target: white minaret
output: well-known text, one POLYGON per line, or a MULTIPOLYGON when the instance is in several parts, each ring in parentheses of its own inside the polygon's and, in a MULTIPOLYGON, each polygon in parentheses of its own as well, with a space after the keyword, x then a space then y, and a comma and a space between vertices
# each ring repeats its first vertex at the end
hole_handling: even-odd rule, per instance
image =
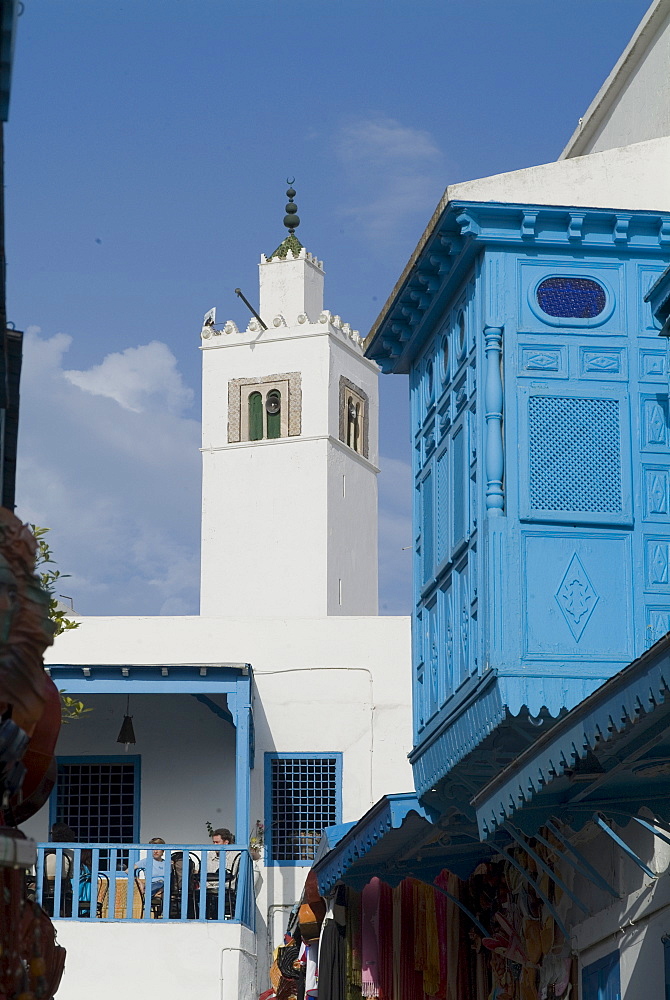
POLYGON ((337 316, 323 310, 323 264, 304 249, 293 231, 299 223, 291 187, 285 221, 290 234, 270 257, 261 256, 259 314, 267 330, 254 317, 242 332, 231 320, 220 329, 208 313, 202 332, 203 370, 203 483, 201 561, 201 615, 307 617, 334 615, 374 615, 378 613, 377 554, 378 367, 363 356, 361 337, 337 316))

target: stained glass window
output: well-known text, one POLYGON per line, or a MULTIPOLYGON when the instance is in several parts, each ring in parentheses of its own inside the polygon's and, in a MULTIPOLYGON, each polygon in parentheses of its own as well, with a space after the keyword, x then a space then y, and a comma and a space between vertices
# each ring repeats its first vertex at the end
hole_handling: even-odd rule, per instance
POLYGON ((544 312, 553 317, 588 319, 596 317, 604 310, 606 303, 606 295, 602 286, 596 281, 584 278, 562 277, 550 277, 541 282, 537 289, 537 301, 544 312))

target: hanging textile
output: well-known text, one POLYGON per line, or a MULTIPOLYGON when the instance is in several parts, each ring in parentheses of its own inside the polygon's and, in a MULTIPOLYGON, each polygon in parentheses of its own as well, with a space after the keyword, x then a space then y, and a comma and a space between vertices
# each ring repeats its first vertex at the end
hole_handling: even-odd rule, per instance
POLYGON ((421 972, 417 972, 414 965, 415 925, 413 880, 405 879, 401 884, 401 914, 402 932, 400 970, 400 994, 397 1000, 421 1000, 423 993, 423 976, 421 972))
POLYGON ((329 901, 328 908, 322 927, 319 945, 318 970, 318 1000, 346 1000, 346 950, 344 906, 344 886, 337 889, 335 898, 329 901))
POLYGON ((435 900, 435 891, 429 885, 423 885, 425 904, 424 903, 426 932, 425 961, 423 979, 423 985, 424 991, 428 996, 433 997, 439 992, 441 980, 440 955, 435 900))
MULTIPOLYGON (((434 891, 434 897, 436 928, 436 934, 440 975, 440 983, 435 995, 435 1000, 447 1000, 447 899, 442 893, 434 891)), ((487 995, 483 1000, 489 1000, 487 995)))
POLYGON ((318 995, 317 977, 318 947, 319 949, 318 941, 309 944, 306 949, 305 976, 305 1000, 314 1000, 318 995))
POLYGON ((379 976, 378 947, 380 880, 374 876, 362 891, 362 911, 361 916, 362 938, 362 996, 367 997, 379 997, 379 976))
POLYGON ((379 910, 378 949, 380 1000, 394 1000, 393 987, 393 895, 391 887, 383 881, 380 886, 379 910))
POLYGON ((347 963, 346 980, 347 996, 348 1000, 360 1000, 361 996, 362 974, 361 918, 361 894, 348 887, 346 899, 346 947, 347 963))
POLYGON ((402 887, 399 885, 392 890, 393 923, 392 938, 392 961, 393 971, 392 994, 393 1000, 399 1000, 401 997, 401 961, 402 939, 402 887))

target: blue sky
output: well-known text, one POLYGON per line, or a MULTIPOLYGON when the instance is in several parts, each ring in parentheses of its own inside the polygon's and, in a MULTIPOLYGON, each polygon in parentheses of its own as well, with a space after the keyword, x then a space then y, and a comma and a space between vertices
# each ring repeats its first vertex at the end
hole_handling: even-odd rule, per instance
MULTIPOLYGON (((235 286, 257 301, 257 262, 283 238, 285 179, 295 175, 303 244, 326 262, 326 306, 365 334, 387 297, 447 183, 555 160, 649 5, 644 0, 324 0, 123 0, 27 0, 18 31, 6 147, 8 318, 27 332, 23 379, 17 513, 52 528, 51 541, 77 610, 87 614, 197 613, 200 483, 199 435, 200 325, 204 312, 216 304, 219 318, 247 322, 235 286)), ((383 613, 409 613, 410 486, 406 380, 384 376, 381 380, 380 607, 383 613)))

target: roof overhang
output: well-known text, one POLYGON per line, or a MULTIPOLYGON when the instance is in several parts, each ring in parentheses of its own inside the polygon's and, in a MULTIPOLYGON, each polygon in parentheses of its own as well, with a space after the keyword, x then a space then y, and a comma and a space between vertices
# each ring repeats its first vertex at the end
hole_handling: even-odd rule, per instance
POLYGON ((252 676, 251 665, 242 663, 131 664, 48 664, 45 669, 59 688, 64 688, 68 694, 88 695, 95 694, 186 694, 215 693, 232 694, 237 692, 241 681, 249 681, 252 676))
MULTIPOLYGON (((407 853, 414 856, 418 846, 435 835, 436 829, 432 825, 428 814, 413 793, 385 795, 357 822, 325 830, 313 868, 316 875, 320 893, 326 896, 339 881, 360 889, 375 875, 395 886, 412 872, 406 860, 407 853), (324 853, 324 844, 333 847, 324 853)), ((436 874, 445 866, 441 863, 436 874)))
POLYGON ((489 840, 499 833, 507 839, 511 821, 527 835, 533 835, 554 816, 577 830, 590 820, 604 815, 624 826, 645 806, 664 823, 670 823, 670 633, 639 658, 610 679, 556 723, 501 774, 486 785, 472 800, 482 840, 489 840))
MULTIPOLYGON (((548 252, 611 253, 620 255, 622 250, 667 256, 670 251, 670 212, 533 204, 447 200, 456 188, 469 188, 463 183, 447 190, 402 274, 365 341, 365 353, 386 372, 407 373, 428 336, 434 333, 450 300, 471 268, 476 257, 484 248, 517 249, 534 252, 540 249, 548 252)), ((500 325, 500 317, 491 314, 486 321, 492 325, 500 325)), ((472 189, 480 182, 472 182, 472 189)))

